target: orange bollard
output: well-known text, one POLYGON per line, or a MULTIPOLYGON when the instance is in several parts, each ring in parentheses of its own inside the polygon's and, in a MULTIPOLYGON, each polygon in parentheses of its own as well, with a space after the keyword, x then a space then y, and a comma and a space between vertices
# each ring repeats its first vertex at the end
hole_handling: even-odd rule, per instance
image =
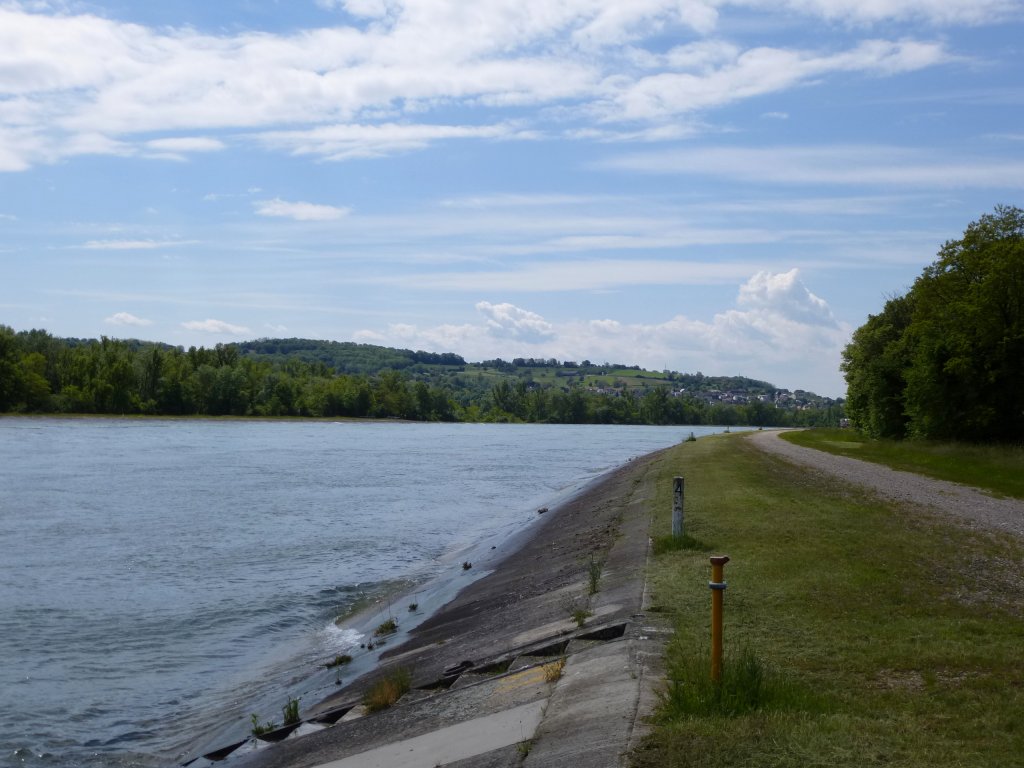
POLYGON ((727 556, 712 556, 710 560, 712 565, 712 580, 708 583, 712 593, 712 617, 711 678, 714 683, 721 683, 723 648, 723 610, 724 594, 727 584, 724 580, 724 566, 731 559, 727 556))

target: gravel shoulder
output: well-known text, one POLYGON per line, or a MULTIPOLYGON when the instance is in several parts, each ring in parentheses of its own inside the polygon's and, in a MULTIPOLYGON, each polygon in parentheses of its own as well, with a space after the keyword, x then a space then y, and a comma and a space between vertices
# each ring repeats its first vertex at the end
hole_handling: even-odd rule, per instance
POLYGON ((781 439, 778 431, 753 432, 747 439, 760 449, 790 462, 868 489, 882 497, 899 502, 926 508, 933 512, 955 518, 972 527, 1002 531, 1024 538, 1024 501, 1006 498, 997 498, 979 489, 911 473, 894 470, 886 466, 806 448, 781 439))

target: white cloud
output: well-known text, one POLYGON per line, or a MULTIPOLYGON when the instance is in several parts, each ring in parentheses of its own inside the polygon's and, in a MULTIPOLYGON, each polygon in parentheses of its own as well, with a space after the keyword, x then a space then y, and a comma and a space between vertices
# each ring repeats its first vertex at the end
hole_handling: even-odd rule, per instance
POLYGON ((126 312, 118 312, 111 316, 104 319, 104 323, 121 326, 130 326, 143 327, 152 325, 152 320, 141 318, 126 312))
POLYGON ((843 20, 863 23, 890 20, 924 20, 934 24, 989 24, 1020 13, 1020 4, 1015 0, 784 0, 780 3, 776 0, 748 0, 749 4, 762 6, 772 10, 781 5, 798 12, 821 17, 831 20, 843 20))
POLYGON ((85 243, 82 248, 90 250, 150 250, 160 248, 170 244, 151 240, 93 240, 85 243))
POLYGON ((355 335, 358 340, 443 351, 454 351, 474 361, 498 357, 549 357, 632 363, 659 370, 665 366, 692 373, 699 364, 704 373, 736 374, 765 378, 780 386, 807 388, 836 397, 845 389, 838 369, 841 351, 853 329, 835 319, 827 303, 805 288, 796 269, 783 273, 757 273, 740 286, 735 307, 725 309, 706 321, 678 315, 654 324, 628 323, 611 318, 554 322, 534 312, 509 304, 476 303, 482 321, 458 325, 449 324, 423 328, 407 324, 394 324, 383 330, 365 330, 355 335))
POLYGON ((290 202, 275 198, 276 199, 255 202, 256 213, 260 216, 289 218, 298 221, 335 221, 343 218, 351 212, 350 208, 303 202, 290 202))
POLYGON ((237 335, 245 334, 250 332, 249 328, 214 319, 208 319, 201 321, 189 321, 181 323, 182 327, 188 330, 203 332, 203 333, 237 335))
POLYGON ((830 146, 741 148, 731 147, 703 147, 698 150, 676 150, 626 155, 607 161, 603 167, 657 174, 687 174, 726 178, 761 184, 804 184, 875 185, 896 187, 955 188, 962 187, 1019 188, 1024 174, 1024 162, 1010 159, 996 159, 959 155, 954 151, 943 153, 904 147, 834 145, 830 146))
POLYGON ((516 136, 516 130, 505 125, 471 126, 396 124, 364 125, 339 124, 298 131, 274 131, 261 134, 258 139, 263 145, 286 150, 296 155, 315 154, 333 161, 379 157, 423 148, 437 141, 456 139, 487 139, 512 138, 516 136))
POLYGON ((157 139, 145 142, 146 148, 154 151, 171 153, 206 152, 218 151, 224 149, 226 145, 220 140, 207 137, 173 137, 169 138, 157 139))
MULTIPOLYGON (((71 10, 54 12, 10 0, 0 6, 0 171, 15 171, 77 155, 96 154, 182 159, 189 153, 219 151, 229 142, 257 142, 276 149, 338 160, 413 150, 439 140, 474 138, 532 139, 546 129, 553 113, 563 135, 602 140, 654 141, 683 136, 700 123, 681 123, 678 118, 751 97, 805 85, 839 72, 892 76, 952 60, 941 43, 915 40, 866 40, 838 52, 742 47, 715 37, 720 15, 755 7, 777 14, 779 5, 762 0, 565 0, 477 0, 319 0, 321 7, 346 11, 336 26, 276 34, 257 32, 207 34, 190 27, 153 28, 71 10), (478 112, 472 125, 436 125, 422 115, 455 106, 478 112), (567 127, 560 121, 596 115, 607 123, 567 127), (521 107, 537 107, 528 124, 510 125, 509 113, 523 120, 521 107), (665 53, 660 48, 664 39, 697 39, 665 53), (221 140, 203 135, 220 130, 221 140)), ((786 9, 816 18, 864 23, 894 19, 922 19, 935 23, 983 23, 1020 7, 1009 0, 789 0, 786 9)))
POLYGON ((494 305, 484 301, 476 303, 476 309, 485 317, 488 333, 497 338, 508 338, 532 342, 540 341, 553 335, 553 328, 541 316, 508 303, 494 305))

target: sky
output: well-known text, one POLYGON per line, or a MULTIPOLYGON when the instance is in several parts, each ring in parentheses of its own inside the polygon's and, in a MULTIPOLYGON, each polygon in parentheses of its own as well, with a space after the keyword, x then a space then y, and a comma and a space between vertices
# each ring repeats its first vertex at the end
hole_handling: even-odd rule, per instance
POLYGON ((743 375, 835 397, 846 391, 839 365, 849 335, 892 296, 905 292, 945 242, 999 204, 1024 206, 1024 2, 1020 0, 253 0, 97 0, 0 0, 0 324, 76 337, 140 338, 189 347, 268 337, 304 337, 457 353, 472 361, 534 357, 615 362, 710 375, 743 375))

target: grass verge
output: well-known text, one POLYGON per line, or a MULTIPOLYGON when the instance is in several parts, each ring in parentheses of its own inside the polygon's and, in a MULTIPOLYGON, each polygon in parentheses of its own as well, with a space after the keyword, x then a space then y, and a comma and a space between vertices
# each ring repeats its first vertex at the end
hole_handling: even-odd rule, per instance
POLYGON ((917 441, 872 440, 849 429, 815 429, 782 433, 782 438, 796 444, 835 454, 853 457, 903 470, 986 489, 997 494, 1017 498, 1024 498, 1024 447, 917 441))
POLYGON ((676 631, 666 651, 666 681, 655 729, 632 758, 634 767, 771 766, 997 766, 1024 765, 1024 601, 1024 543, 1009 536, 972 532, 937 519, 917 517, 840 483, 828 484, 758 450, 740 435, 705 438, 665 454, 655 467, 655 532, 670 529, 672 476, 687 477, 687 530, 712 552, 733 558, 726 567, 725 622, 726 683, 718 690, 707 681, 710 610, 708 551, 669 548, 654 556, 649 574, 654 607, 675 619, 676 631))

